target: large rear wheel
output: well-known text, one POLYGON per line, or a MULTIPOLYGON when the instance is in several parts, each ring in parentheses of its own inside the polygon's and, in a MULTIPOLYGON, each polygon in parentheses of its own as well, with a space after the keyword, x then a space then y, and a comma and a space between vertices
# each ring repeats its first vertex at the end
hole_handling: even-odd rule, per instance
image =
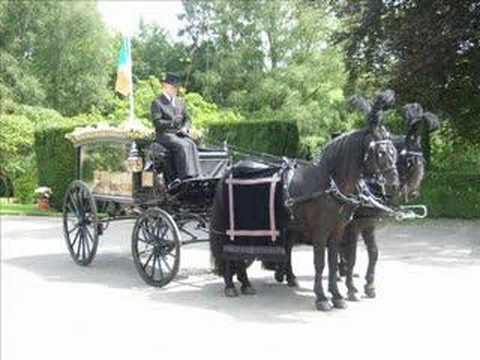
POLYGON ((98 245, 98 222, 96 205, 95 200, 88 187, 84 182, 78 180, 71 183, 65 194, 63 208, 63 221, 64 235, 67 247, 73 260, 79 265, 85 266, 90 264, 95 257, 98 245))
POLYGON ((162 287, 169 283, 176 275, 178 271, 180 262, 180 252, 181 240, 180 233, 176 224, 172 217, 166 212, 157 208, 150 208, 140 215, 135 224, 132 234, 132 255, 138 273, 147 284, 157 287, 162 287))

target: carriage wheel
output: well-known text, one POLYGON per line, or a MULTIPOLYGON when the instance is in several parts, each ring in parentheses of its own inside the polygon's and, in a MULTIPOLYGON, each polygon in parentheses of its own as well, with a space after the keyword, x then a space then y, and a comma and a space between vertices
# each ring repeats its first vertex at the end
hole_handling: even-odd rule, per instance
POLYGON ((137 271, 145 282, 150 285, 158 287, 166 286, 176 275, 178 271, 180 262, 180 233, 175 222, 167 212, 157 208, 152 208, 145 211, 137 220, 134 227, 132 235, 132 252, 133 258, 137 271))
POLYGON ((85 266, 91 263, 96 254, 98 243, 98 222, 96 204, 95 200, 87 186, 84 182, 78 180, 71 183, 65 194, 63 209, 63 219, 64 235, 68 249, 72 258, 77 264, 85 266))

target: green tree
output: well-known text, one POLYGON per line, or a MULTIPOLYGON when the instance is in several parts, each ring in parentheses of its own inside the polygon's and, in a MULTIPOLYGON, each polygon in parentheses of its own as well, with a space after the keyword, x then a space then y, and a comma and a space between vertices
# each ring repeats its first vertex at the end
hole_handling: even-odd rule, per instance
POLYGON ((337 12, 343 20, 343 28, 337 39, 345 42, 347 67, 349 74, 349 87, 350 91, 381 86, 391 86, 397 91, 402 102, 418 101, 431 110, 444 114, 452 123, 453 131, 452 135, 473 142, 480 142, 480 129, 477 125, 477 120, 480 109, 480 89, 478 85, 480 78, 480 1, 476 0, 453 1, 447 0, 428 0, 396 1, 370 0, 347 0, 342 2, 335 2, 337 12))
POLYGON ((98 105, 105 96, 108 81, 115 65, 111 38, 104 25, 93 0, 75 2, 67 1, 29 1, 9 0, 1 3, 0 10, 0 50, 2 57, 2 70, 0 77, 0 87, 3 93, 9 93, 11 97, 22 103, 39 104, 56 109, 65 115, 72 115, 90 110, 93 105, 98 105))
POLYGON ((175 43, 170 40, 166 31, 156 24, 146 24, 141 20, 139 27, 139 32, 132 40, 133 72, 136 78, 143 80, 147 79, 151 76, 161 79, 167 71, 176 73, 183 77, 189 60, 186 48, 182 43, 175 43))
POLYGON ((200 0, 184 1, 185 13, 183 17, 185 26, 182 33, 191 43, 192 52, 201 56, 192 56, 192 77, 206 98, 226 107, 237 109, 248 119, 281 119, 298 121, 302 134, 314 132, 323 133, 337 127, 340 119, 339 106, 343 99, 342 88, 345 78, 341 52, 329 45, 330 34, 337 24, 328 7, 301 0, 272 1, 268 0, 246 0, 238 1, 218 0, 206 2, 200 0))

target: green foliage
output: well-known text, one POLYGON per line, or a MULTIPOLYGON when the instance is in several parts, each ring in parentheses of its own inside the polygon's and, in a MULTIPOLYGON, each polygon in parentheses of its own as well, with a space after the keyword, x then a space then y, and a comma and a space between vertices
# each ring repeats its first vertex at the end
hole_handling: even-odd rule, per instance
POLYGON ((0 48, 0 98, 3 102, 7 99, 14 102, 35 105, 41 104, 45 99, 45 93, 41 84, 35 76, 34 76, 29 68, 25 68, 17 59, 8 52, 0 48))
POLYGON ((450 172, 440 172, 434 171, 427 174, 426 178, 422 184, 421 191, 421 197, 415 202, 427 205, 429 212, 429 217, 467 218, 471 219, 476 218, 480 218, 480 175, 468 175, 464 173, 450 172))
POLYGON ((307 160, 313 160, 316 154, 330 141, 330 137, 316 136, 305 136, 300 139, 298 157, 307 160))
POLYGON ((299 140, 298 129, 295 123, 283 121, 247 121, 225 122, 218 121, 208 125, 208 130, 205 135, 205 142, 208 144, 220 145, 225 141, 230 144, 238 147, 243 150, 292 157, 296 156, 298 148, 299 140))
POLYGON ((12 114, 23 116, 30 120, 35 127, 41 127, 46 126, 53 123, 58 123, 64 121, 64 118, 57 111, 50 109, 37 106, 19 105, 12 109, 12 114))
POLYGON ((427 171, 427 175, 421 189, 422 196, 419 201, 425 203, 429 208, 431 217, 474 218, 480 218, 480 145, 467 144, 457 141, 456 137, 452 135, 452 128, 449 122, 444 122, 439 132, 433 135, 431 143, 431 162, 430 167, 427 171))
POLYGON ((192 120, 192 124, 194 128, 201 130, 205 129, 213 123, 217 122, 230 123, 242 120, 244 117, 233 111, 219 109, 216 104, 206 101, 200 94, 194 93, 188 93, 185 97, 188 111, 192 120))
POLYGON ((75 178, 75 151, 71 142, 65 139, 65 135, 71 132, 77 127, 91 125, 93 120, 96 122, 97 118, 86 115, 69 119, 63 124, 54 124, 36 130, 34 146, 37 160, 38 176, 38 186, 49 186, 52 190, 51 204, 54 208, 61 209, 63 201, 64 194, 68 186, 75 178))
MULTIPOLYGON (((234 122, 243 118, 236 112, 219 108, 216 104, 206 101, 199 93, 187 93, 184 98, 186 103, 188 112, 192 120, 193 128, 201 132, 208 124, 216 121, 227 122, 234 122)), ((135 97, 135 115, 146 127, 153 127, 150 117, 150 109, 152 101, 163 92, 162 84, 158 78, 152 76, 145 80, 141 80, 136 84, 135 97)), ((124 121, 128 118, 128 99, 115 96, 110 97, 107 107, 103 109, 103 113, 111 111, 106 117, 111 123, 118 124, 124 121)), ((99 110, 97 115, 101 116, 99 110)))
POLYGON ((3 131, 0 131, 0 175, 11 182, 13 186, 14 194, 19 201, 25 202, 33 199, 36 182, 35 160, 33 152, 33 139, 34 125, 25 116, 11 115, 0 115, 0 127, 3 131))
POLYGON ((22 172, 15 176, 13 180, 14 190, 14 194, 16 201, 23 204, 32 203, 35 198, 35 194, 34 192, 37 187, 37 180, 38 182, 36 163, 34 154, 30 154, 32 155, 25 159, 24 160, 22 172))
POLYGON ((478 86, 480 55, 480 21, 478 0, 450 1, 426 1, 422 0, 400 1, 345 0, 340 2, 332 2, 342 20, 342 26, 337 37, 342 40, 345 47, 345 59, 349 77, 348 92, 354 92, 359 89, 370 91, 376 88, 388 86, 394 88, 402 102, 417 101, 430 110, 447 115, 456 136, 471 143, 479 142, 480 132, 477 122, 480 105, 480 90, 478 86))
POLYGON ((146 24, 140 21, 139 32, 132 40, 133 72, 138 79, 147 80, 152 76, 161 80, 166 72, 174 72, 180 75, 185 75, 185 71, 190 60, 188 56, 186 47, 181 43, 173 43, 169 40, 167 32, 157 24, 146 24))
POLYGON ((239 112, 245 118, 259 120, 284 120, 297 122, 302 135, 324 135, 334 129, 340 128, 351 129, 343 120, 342 110, 343 94, 342 87, 346 80, 341 51, 328 45, 329 37, 336 24, 326 5, 299 0, 272 1, 268 0, 250 1, 217 0, 208 2, 195 0, 184 2, 185 11, 184 20, 185 26, 184 33, 192 42, 192 79, 194 88, 199 88, 206 99, 239 112))
POLYGON ((67 2, 63 1, 23 1, 9 0, 2 3, 0 14, 0 55, 2 59, 0 63, 0 98, 8 97, 15 101, 31 105, 40 105, 53 108, 65 115, 72 115, 88 111, 95 105, 100 105, 106 95, 107 83, 115 70, 116 60, 112 46, 113 42, 102 21, 94 1, 67 2))

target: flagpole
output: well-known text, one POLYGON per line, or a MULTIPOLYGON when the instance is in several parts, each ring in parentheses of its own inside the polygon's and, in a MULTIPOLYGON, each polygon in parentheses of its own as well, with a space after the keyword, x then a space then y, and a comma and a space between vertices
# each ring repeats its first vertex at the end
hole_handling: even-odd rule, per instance
POLYGON ((131 49, 131 43, 129 35, 127 38, 128 39, 128 43, 130 60, 130 69, 131 69, 130 73, 130 77, 131 91, 129 97, 129 122, 132 124, 134 121, 134 95, 133 74, 133 63, 131 49))

